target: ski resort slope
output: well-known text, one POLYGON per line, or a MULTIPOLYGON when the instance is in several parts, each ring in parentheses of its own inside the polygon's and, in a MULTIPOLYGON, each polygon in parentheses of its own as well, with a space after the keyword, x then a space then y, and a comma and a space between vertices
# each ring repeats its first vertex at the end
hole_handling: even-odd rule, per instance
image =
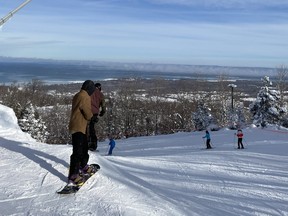
POLYGON ((117 140, 113 156, 107 156, 108 141, 99 143, 99 152, 90 152, 90 163, 97 163, 101 165, 101 170, 87 181, 77 194, 60 195, 55 192, 65 185, 72 149, 71 145, 50 145, 37 142, 19 129, 15 115, 11 109, 0 105, 0 170, 1 174, 0 207, 0 215, 9 215, 18 216, 27 215, 32 216, 51 215, 55 216, 59 215, 134 216, 237 216, 255 215, 260 216, 283 216, 288 215, 288 131, 282 130, 265 130, 254 128, 243 129, 245 150, 235 149, 236 145, 235 131, 223 130, 211 133, 213 150, 204 150, 203 132, 179 133, 172 135, 132 138, 117 140))

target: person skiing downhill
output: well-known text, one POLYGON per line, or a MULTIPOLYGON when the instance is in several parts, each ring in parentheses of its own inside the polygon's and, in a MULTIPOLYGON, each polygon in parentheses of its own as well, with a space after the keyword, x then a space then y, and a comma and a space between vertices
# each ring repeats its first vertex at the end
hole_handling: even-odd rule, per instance
POLYGON ((110 148, 109 149, 108 155, 112 155, 112 152, 116 144, 112 136, 110 134, 109 141, 110 139, 109 144, 110 148))
POLYGON ((236 134, 235 134, 238 138, 238 148, 239 150, 241 145, 241 149, 244 149, 243 143, 242 142, 244 134, 243 133, 241 129, 238 129, 236 134))
POLYGON ((101 85, 100 83, 96 83, 95 86, 95 90, 94 92, 91 96, 91 107, 94 121, 90 121, 89 120, 87 129, 88 131, 88 146, 89 150, 94 151, 96 151, 98 146, 98 140, 95 129, 95 124, 99 121, 98 116, 102 117, 105 113, 106 112, 106 108, 105 99, 103 94, 101 91, 101 85))
POLYGON ((207 149, 211 149, 212 148, 210 144, 211 140, 210 133, 209 134, 208 130, 206 130, 206 133, 204 137, 202 137, 203 139, 206 138, 206 147, 207 149))
POLYGON ((69 125, 69 131, 72 135, 72 143, 73 147, 72 154, 70 157, 70 165, 68 177, 68 184, 75 185, 79 185, 84 184, 85 180, 83 176, 79 174, 79 169, 84 173, 92 172, 92 167, 88 165, 89 156, 88 151, 88 145, 86 133, 87 122, 94 116, 91 110, 91 100, 90 96, 91 96, 95 89, 94 83, 90 80, 86 80, 82 85, 81 90, 73 97, 72 104, 72 108, 69 125))

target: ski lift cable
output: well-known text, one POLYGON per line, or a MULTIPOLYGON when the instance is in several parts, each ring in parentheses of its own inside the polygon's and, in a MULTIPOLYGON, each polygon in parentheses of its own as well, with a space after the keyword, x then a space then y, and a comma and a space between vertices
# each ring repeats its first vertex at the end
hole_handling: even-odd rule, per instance
POLYGON ((1 26, 5 23, 17 12, 32 0, 27 0, 24 2, 15 9, 9 12, 7 15, 0 19, 0 26, 1 26))

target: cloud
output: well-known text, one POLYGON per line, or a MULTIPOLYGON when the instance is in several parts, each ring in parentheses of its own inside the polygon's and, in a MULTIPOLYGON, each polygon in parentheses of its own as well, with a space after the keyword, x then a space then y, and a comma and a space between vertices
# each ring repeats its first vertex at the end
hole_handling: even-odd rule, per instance
POLYGON ((274 1, 268 0, 192 0, 194 1, 188 0, 149 0, 150 3, 159 4, 166 5, 164 4, 179 5, 202 8, 216 8, 229 9, 260 8, 279 8, 288 7, 288 2, 285 0, 272 0, 274 1))
POLYGON ((169 23, 174 22, 188 22, 213 23, 261 23, 266 22, 270 23, 281 22, 286 22, 288 19, 287 8, 288 10, 288 0, 276 0, 272 1, 264 0, 148 0, 144 1, 136 0, 127 0, 123 1, 117 0, 94 1, 90 0, 76 0, 83 3, 80 9, 86 13, 85 17, 87 16, 92 17, 92 21, 111 22, 141 22, 152 22, 156 23, 163 22, 169 23))

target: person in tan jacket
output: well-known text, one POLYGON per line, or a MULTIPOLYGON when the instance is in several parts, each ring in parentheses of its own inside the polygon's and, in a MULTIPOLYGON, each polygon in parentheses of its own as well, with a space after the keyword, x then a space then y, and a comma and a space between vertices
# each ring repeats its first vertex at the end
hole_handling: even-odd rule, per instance
POLYGON ((68 183, 70 184, 81 185, 84 181, 83 177, 79 174, 79 170, 82 170, 84 172, 88 170, 89 168, 88 162, 89 158, 88 149, 88 145, 86 133, 87 122, 94 116, 91 109, 91 100, 90 96, 92 95, 95 90, 94 82, 90 80, 86 80, 82 85, 81 89, 73 98, 72 104, 72 108, 69 125, 69 131, 72 135, 72 140, 73 150, 72 154, 70 158, 70 166, 68 178, 68 183))

